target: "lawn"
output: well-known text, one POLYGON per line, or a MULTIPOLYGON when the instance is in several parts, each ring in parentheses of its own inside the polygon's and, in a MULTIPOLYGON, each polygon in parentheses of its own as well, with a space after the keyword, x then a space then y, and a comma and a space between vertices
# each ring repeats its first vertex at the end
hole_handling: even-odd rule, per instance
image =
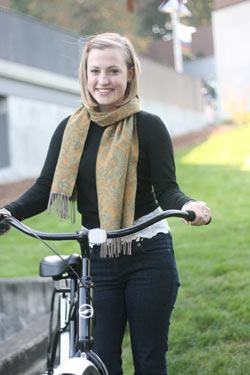
MULTIPOLYGON (((236 128, 210 137, 207 141, 197 146, 176 153, 176 160, 178 180, 183 191, 193 197, 206 201, 213 211, 213 219, 211 225, 204 227, 185 226, 176 219, 172 219, 170 223, 174 238, 175 252, 182 284, 174 311, 170 331, 168 361, 170 375, 248 375, 250 367, 250 284, 249 280, 250 270, 250 202, 249 198, 250 180, 250 126, 236 128)), ((0 239, 0 277, 12 277, 36 274, 39 260, 50 252, 42 245, 13 231, 0 239)), ((41 230, 61 231, 66 227, 66 223, 54 224, 53 217, 44 214, 28 220, 27 224, 41 230)), ((132 374, 131 358, 128 334, 124 341, 124 367, 126 375, 132 374)), ((68 253, 69 244, 62 243, 60 247, 60 253, 68 253)))

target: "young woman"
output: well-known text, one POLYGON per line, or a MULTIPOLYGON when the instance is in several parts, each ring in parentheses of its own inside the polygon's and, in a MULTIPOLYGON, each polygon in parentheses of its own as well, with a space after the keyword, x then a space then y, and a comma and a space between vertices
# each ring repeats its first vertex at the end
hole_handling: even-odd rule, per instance
MULTIPOLYGON (((61 122, 53 135, 46 160, 40 176, 32 187, 21 197, 1 210, 2 214, 8 212, 21 220, 41 212, 48 208, 64 218, 73 215, 72 207, 74 200, 82 217, 82 224, 88 228, 100 227, 107 230, 125 227, 155 215, 161 209, 183 209, 195 211, 196 215, 193 225, 202 225, 210 222, 210 210, 203 202, 192 199, 181 192, 176 181, 173 151, 169 134, 164 124, 158 116, 141 110, 138 92, 139 61, 129 40, 117 34, 105 33, 89 39, 85 44, 80 65, 79 74, 83 106, 72 115, 61 122)), ((121 345, 127 321, 130 331, 135 373, 139 375, 147 375, 167 374, 166 357, 168 330, 171 313, 176 299, 179 284, 170 231, 167 222, 163 220, 129 238, 122 238, 114 243, 94 247, 91 258, 91 270, 95 285, 96 324, 94 342, 94 349, 103 360, 111 375, 122 374, 121 345)), ((8 228, 1 228, 4 233, 8 228)))

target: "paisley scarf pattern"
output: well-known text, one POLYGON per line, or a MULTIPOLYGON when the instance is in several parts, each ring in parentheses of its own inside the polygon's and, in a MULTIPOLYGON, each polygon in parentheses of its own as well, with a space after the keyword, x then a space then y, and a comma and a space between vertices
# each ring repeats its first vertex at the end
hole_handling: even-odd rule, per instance
POLYGON ((139 99, 135 98, 133 100, 111 112, 98 112, 81 106, 70 118, 65 129, 59 156, 53 179, 48 205, 48 209, 56 213, 61 218, 70 218, 73 222, 75 218, 75 211, 76 189, 75 185, 80 162, 91 121, 95 122, 100 126, 105 127, 100 143, 97 155, 96 168, 96 177, 99 217, 100 221, 100 228, 107 230, 114 230, 132 225, 134 220, 135 199, 137 182, 138 142, 135 119, 135 113, 140 111, 139 99))

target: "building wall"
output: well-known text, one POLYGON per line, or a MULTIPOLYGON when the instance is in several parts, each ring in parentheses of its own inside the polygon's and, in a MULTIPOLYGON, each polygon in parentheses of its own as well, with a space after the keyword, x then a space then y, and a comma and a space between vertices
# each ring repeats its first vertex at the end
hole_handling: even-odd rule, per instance
POLYGON ((140 84, 143 108, 159 115, 165 123, 172 137, 187 133, 191 131, 200 129, 205 126, 208 122, 203 110, 203 102, 201 92, 201 83, 199 79, 183 74, 177 73, 170 68, 154 62, 145 58, 142 61, 142 75, 140 84))
POLYGON ((230 115, 230 109, 233 105, 235 107, 245 101, 249 111, 250 107, 250 50, 249 45, 250 25, 249 21, 250 17, 250 1, 224 1, 220 8, 214 11, 212 16, 214 36, 216 67, 218 82, 218 89, 221 112, 221 116, 225 117, 230 115))
POLYGON ((147 49, 144 53, 145 57, 153 60, 166 66, 174 68, 174 61, 173 46, 173 42, 172 40, 166 41, 160 40, 156 40, 150 43, 147 49))
POLYGON ((192 54, 198 58, 201 57, 209 57, 213 56, 214 52, 213 37, 213 33, 212 28, 209 24, 209 26, 204 26, 197 28, 195 32, 192 35, 192 54))
POLYGON ((40 101, 12 96, 7 99, 8 115, 9 147, 11 151, 10 156, 10 166, 0 169, 0 183, 5 183, 34 177, 39 175, 44 161, 52 134, 56 127, 62 119, 72 113, 72 107, 60 106, 56 104, 51 104, 40 101))
POLYGON ((214 56, 208 56, 210 57, 205 57, 201 58, 191 61, 184 61, 184 69, 185 73, 195 77, 203 79, 208 82, 216 81, 216 77, 215 64, 214 56))
MULTIPOLYGON (((204 26, 196 29, 196 30, 192 35, 192 41, 190 46, 192 55, 196 58, 199 59, 199 58, 212 57, 214 53, 213 42, 213 34, 211 26, 204 26)), ((169 66, 174 67, 173 41, 174 40, 166 40, 168 41, 160 40, 154 40, 148 47, 144 54, 145 56, 165 65, 169 66)))
POLYGON ((225 7, 233 5, 246 1, 247 0, 214 0, 214 9, 218 9, 225 8, 225 7))
POLYGON ((9 9, 0 8, 0 59, 34 67, 66 76, 76 78, 78 73, 78 68, 81 50, 83 45, 80 35, 75 33, 71 33, 53 25, 42 22, 31 16, 21 14, 9 9))
MULTIPOLYGON (((40 172, 46 155, 51 136, 56 127, 61 120, 75 111, 80 104, 79 85, 76 79, 74 79, 25 65, 3 60, 0 60, 0 105, 2 102, 2 112, 5 111, 7 116, 7 133, 3 133, 6 139, 0 139, 0 157, 3 158, 6 154, 2 154, 1 144, 5 144, 5 148, 8 150, 9 158, 9 163, 4 163, 0 161, 0 184, 24 179, 37 176, 40 172)), ((0 120, 0 133, 3 125, 0 120)))
POLYGON ((184 74, 179 74, 172 69, 161 64, 156 63, 149 59, 141 59, 142 69, 142 74, 140 82, 141 92, 144 99, 152 98, 156 101, 162 102, 166 104, 174 105, 180 107, 180 110, 186 108, 195 111, 202 112, 202 102, 200 92, 200 80, 184 74))

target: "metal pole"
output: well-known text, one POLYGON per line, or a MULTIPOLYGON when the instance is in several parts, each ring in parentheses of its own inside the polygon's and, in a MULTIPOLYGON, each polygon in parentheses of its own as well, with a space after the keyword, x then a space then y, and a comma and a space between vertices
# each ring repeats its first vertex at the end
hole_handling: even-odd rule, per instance
POLYGON ((178 34, 178 30, 179 18, 178 14, 176 10, 173 10, 171 13, 171 18, 173 37, 173 48, 174 56, 175 70, 179 73, 183 73, 183 66, 182 49, 181 42, 178 34))

